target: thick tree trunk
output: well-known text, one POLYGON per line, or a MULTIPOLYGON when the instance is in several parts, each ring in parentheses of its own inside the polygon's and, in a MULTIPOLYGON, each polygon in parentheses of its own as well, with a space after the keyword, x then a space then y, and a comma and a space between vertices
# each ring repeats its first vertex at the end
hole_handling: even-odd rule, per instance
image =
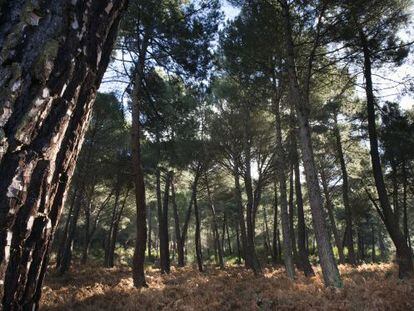
POLYGON ((353 228, 352 213, 350 204, 349 199, 349 191, 348 174, 346 166, 345 159, 343 151, 341 137, 339 129, 337 120, 337 116, 335 114, 334 119, 335 125, 334 132, 336 140, 337 151, 341 169, 342 175, 342 192, 343 200, 345 211, 345 215, 346 225, 345 234, 347 238, 345 241, 345 245, 348 250, 348 262, 353 265, 356 265, 356 260, 353 239, 353 228))
POLYGON ((321 168, 320 171, 321 178, 323 190, 325 198, 325 203, 328 214, 329 220, 331 224, 331 228, 334 238, 335 244, 337 247, 339 258, 339 262, 342 264, 346 263, 345 262, 345 257, 343 249, 343 244, 340 237, 336 224, 332 203, 328 186, 328 182, 323 168, 321 168))
POLYGON ((296 144, 294 144, 296 154, 295 158, 296 162, 294 166, 295 180, 295 185, 296 199, 298 214, 297 212, 298 220, 298 253, 299 257, 300 265, 304 272, 305 276, 313 276, 314 272, 312 267, 309 261, 309 256, 308 252, 306 248, 306 227, 304 213, 303 204, 303 200, 301 186, 300 174, 298 158, 296 148, 296 144))
POLYGON ((364 62, 364 66, 365 88, 367 100, 368 124, 368 130, 370 145, 370 152, 374 178, 380 204, 382 216, 381 217, 385 225, 396 248, 397 258, 399 266, 399 277, 402 278, 409 277, 414 275, 414 269, 412 252, 408 245, 406 240, 398 225, 398 219, 396 213, 392 211, 383 176, 378 147, 378 142, 375 115, 375 99, 373 91, 371 64, 371 57, 366 37, 362 29, 360 29, 360 38, 363 50, 364 62))
POLYGON ((47 266, 48 254, 69 186, 78 154, 83 142, 96 92, 109 61, 110 54, 116 37, 121 11, 126 5, 126 0, 107 1, 73 2, 61 0, 32 3, 24 0, 2 2, 0 22, 0 47, 2 58, 0 62, 0 85, 3 90, 0 118, 0 270, 0 279, 4 281, 3 310, 37 309, 41 293, 42 283, 47 266))
POLYGON ((309 122, 309 101, 308 94, 302 94, 299 84, 295 62, 295 49, 292 34, 292 29, 289 4, 284 0, 282 5, 287 55, 286 59, 290 86, 290 96, 296 108, 296 112, 298 121, 302 155, 307 185, 315 235, 318 245, 318 252, 324 280, 326 286, 343 287, 338 268, 335 261, 329 237, 323 210, 323 202, 319 185, 317 169, 315 163, 312 143, 311 138, 311 130, 309 122))

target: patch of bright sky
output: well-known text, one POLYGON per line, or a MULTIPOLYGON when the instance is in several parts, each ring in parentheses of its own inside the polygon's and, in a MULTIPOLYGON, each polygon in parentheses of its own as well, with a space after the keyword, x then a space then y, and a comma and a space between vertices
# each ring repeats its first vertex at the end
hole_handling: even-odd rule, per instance
MULTIPOLYGON (((410 80, 413 84, 414 74, 414 52, 412 48, 412 51, 406 62, 400 68, 393 65, 379 69, 374 72, 373 80, 376 88, 376 96, 381 101, 398 101, 403 109, 414 109, 414 92, 409 90, 410 80)), ((109 67, 99 90, 101 92, 114 92, 120 97, 125 89, 129 79, 124 76, 117 74, 112 70, 109 67)), ((221 3, 225 21, 233 20, 240 13, 240 9, 233 6, 226 0, 222 0, 221 3)), ((409 28, 400 31, 399 35, 404 41, 409 42, 414 40, 414 5, 411 10, 411 22, 409 28)), ((357 88, 357 95, 363 99, 365 95, 363 88, 357 88)), ((123 71, 123 67, 113 64, 112 67, 119 71, 123 71)), ((364 83, 362 75, 360 75, 357 83, 361 85, 364 83)), ((116 57, 120 58, 118 52, 116 57)), ((224 25, 219 26, 222 29, 224 25)))

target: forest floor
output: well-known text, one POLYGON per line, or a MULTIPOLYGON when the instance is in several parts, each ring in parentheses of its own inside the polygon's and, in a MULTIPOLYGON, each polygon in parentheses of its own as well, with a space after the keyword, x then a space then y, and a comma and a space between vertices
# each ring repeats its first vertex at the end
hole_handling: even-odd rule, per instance
POLYGON ((75 266, 70 273, 63 277, 59 277, 50 272, 44 285, 41 306, 41 310, 198 310, 400 310, 414 310, 414 280, 398 281, 396 267, 392 264, 366 264, 356 267, 340 266, 345 288, 338 290, 324 288, 320 270, 316 268, 317 276, 307 279, 301 273, 293 283, 286 277, 283 268, 265 268, 262 276, 257 276, 241 267, 228 267, 223 271, 209 266, 205 273, 199 273, 194 267, 172 268, 171 274, 161 276, 157 269, 150 269, 147 273, 147 281, 150 287, 139 290, 133 287, 130 268, 122 267, 108 269, 95 266, 75 266))

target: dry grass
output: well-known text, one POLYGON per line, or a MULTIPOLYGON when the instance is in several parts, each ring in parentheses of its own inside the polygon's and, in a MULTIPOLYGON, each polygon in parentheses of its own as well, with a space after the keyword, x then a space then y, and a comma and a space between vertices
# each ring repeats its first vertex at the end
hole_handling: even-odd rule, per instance
POLYGON ((401 281, 396 278, 396 268, 391 264, 370 265, 366 264, 355 268, 344 266, 340 267, 344 282, 344 288, 340 290, 328 289, 323 286, 319 269, 315 278, 307 279, 301 275, 293 282, 286 278, 283 269, 265 269, 263 276, 256 277, 250 272, 240 267, 228 267, 224 272, 210 267, 206 273, 199 273, 193 268, 173 269, 170 275, 160 276, 157 270, 148 270, 147 279, 150 288, 138 290, 133 287, 129 268, 119 268, 107 269, 90 266, 83 268, 78 266, 73 269, 77 272, 62 278, 50 274, 43 289, 42 310, 208 310, 414 310, 414 280, 401 281))

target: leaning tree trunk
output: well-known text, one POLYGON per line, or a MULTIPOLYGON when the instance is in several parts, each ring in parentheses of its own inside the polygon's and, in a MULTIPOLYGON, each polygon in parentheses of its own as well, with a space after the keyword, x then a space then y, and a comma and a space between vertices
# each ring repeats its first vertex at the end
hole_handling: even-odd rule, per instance
POLYGON ((323 210, 323 203, 318 178, 317 168, 315 162, 311 136, 311 130, 309 122, 309 101, 308 94, 303 94, 299 84, 295 61, 295 49, 293 40, 290 10, 288 2, 284 0, 282 4, 284 29, 285 33, 285 42, 287 53, 286 59, 288 75, 290 87, 290 97, 295 106, 298 121, 302 155, 307 185, 315 235, 318 245, 318 253, 320 261, 325 284, 326 286, 343 287, 338 268, 335 261, 333 252, 328 233, 327 226, 323 210))
POLYGON ((290 18, 290 8, 288 2, 283 0, 283 13, 285 37, 285 41, 287 53, 286 60, 287 64, 290 88, 290 97, 295 107, 299 126, 299 135, 303 161, 303 165, 305 169, 306 183, 308 187, 309 199, 312 215, 313 225, 318 246, 319 261, 321 262, 322 272, 326 286, 342 287, 342 282, 329 239, 328 232, 322 206, 323 204, 318 178, 317 170, 314 157, 309 119, 309 101, 308 94, 302 94, 299 84, 295 62, 295 50, 292 33, 292 26, 290 18))
POLYGON ((0 15, 0 87, 3 91, 0 114, 0 279, 4 280, 3 310, 38 309, 42 285, 48 261, 48 253, 61 213, 76 162, 88 124, 95 95, 107 66, 116 36, 122 9, 126 6, 126 0, 113 0, 69 1, 65 0, 41 1, 16 0, 1 2, 0 15))
POLYGON ((373 89, 371 66, 371 56, 366 36, 361 28, 359 34, 363 50, 364 62, 364 68, 365 86, 367 101, 368 123, 368 130, 370 145, 370 152, 374 178, 380 204, 381 211, 379 208, 380 215, 385 225, 396 248, 397 259, 399 266, 399 277, 404 278, 414 275, 413 257, 412 252, 404 236, 399 227, 396 212, 392 210, 384 181, 379 152, 375 115, 375 99, 373 89))

